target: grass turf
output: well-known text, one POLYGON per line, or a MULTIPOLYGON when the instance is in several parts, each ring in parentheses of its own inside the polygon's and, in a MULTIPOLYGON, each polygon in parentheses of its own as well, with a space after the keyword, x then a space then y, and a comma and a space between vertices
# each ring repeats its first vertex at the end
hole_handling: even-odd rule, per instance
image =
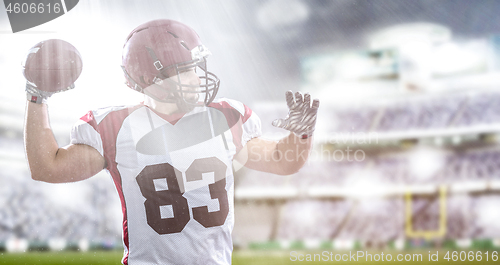
MULTIPOLYGON (((428 250, 422 250, 418 251, 368 251, 373 254, 384 252, 384 255, 391 254, 393 259, 399 254, 421 255, 422 259, 418 261, 367 261, 361 257, 357 262, 353 261, 318 260, 318 255, 316 261, 305 261, 309 253, 309 257, 313 258, 313 254, 321 254, 321 251, 301 251, 294 253, 292 258, 289 251, 280 251, 276 252, 268 251, 235 251, 233 254, 233 265, 290 265, 299 263, 312 264, 330 264, 334 263, 379 264, 393 263, 412 264, 432 264, 436 265, 454 263, 481 264, 498 264, 499 261, 491 261, 492 251, 489 251, 489 262, 486 261, 486 251, 481 251, 483 259, 480 261, 448 261, 444 259, 445 255, 448 250, 439 250, 439 261, 429 261, 428 250), (299 254, 303 254, 304 261, 294 261, 290 259, 299 259, 299 254)), ((76 252, 40 252, 12 253, 0 252, 0 265, 8 265, 12 264, 21 265, 32 265, 37 264, 46 265, 81 265, 79 264, 92 265, 117 265, 121 264, 122 251, 111 251, 103 252, 88 252, 84 253, 76 252)), ((334 254, 347 254, 350 252, 334 252, 334 254)), ((437 250, 429 250, 434 254, 437 250)), ((475 249, 473 253, 478 253, 475 249)), ((452 250, 449 250, 451 256, 452 250)), ((470 253, 467 249, 466 253, 470 253)))
POLYGON ((0 265, 32 265, 36 264, 45 265, 90 265, 88 264, 103 265, 120 265, 123 252, 113 251, 106 252, 88 252, 84 253, 80 252, 37 252, 15 253, 5 253, 7 252, 0 253, 0 265))

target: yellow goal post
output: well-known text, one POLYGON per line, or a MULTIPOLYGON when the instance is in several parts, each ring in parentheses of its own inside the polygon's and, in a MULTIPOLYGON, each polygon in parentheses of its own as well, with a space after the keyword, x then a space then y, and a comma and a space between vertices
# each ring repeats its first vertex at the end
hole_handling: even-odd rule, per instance
POLYGON ((434 230, 417 230, 417 231, 413 229, 413 222, 412 218, 413 213, 412 202, 412 195, 413 195, 411 191, 407 191, 405 195, 405 210, 406 227, 405 232, 407 237, 412 238, 422 238, 429 239, 442 237, 446 234, 447 228, 447 219, 446 202, 447 190, 445 186, 441 186, 438 190, 439 194, 439 225, 438 229, 434 230))

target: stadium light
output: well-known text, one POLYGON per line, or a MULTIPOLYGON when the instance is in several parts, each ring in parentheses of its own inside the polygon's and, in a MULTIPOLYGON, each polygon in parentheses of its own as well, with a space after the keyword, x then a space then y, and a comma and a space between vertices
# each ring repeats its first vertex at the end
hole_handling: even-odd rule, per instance
POLYGON ((487 68, 487 61, 486 57, 487 51, 487 47, 486 43, 482 43, 479 41, 474 41, 469 43, 461 44, 450 42, 435 47, 432 53, 432 73, 436 75, 449 75, 455 73, 463 73, 487 68))
POLYGON ((355 171, 350 177, 346 178, 351 180, 351 184, 346 185, 351 188, 350 190, 352 194, 349 195, 358 198, 374 197, 379 196, 387 191, 387 186, 380 182, 380 174, 378 171, 366 169, 355 171))
POLYGON ((320 217, 321 209, 318 209, 317 205, 312 204, 308 204, 309 207, 301 207, 300 209, 296 209, 293 213, 294 219, 299 227, 312 227, 316 225, 315 223, 318 218, 320 217))
POLYGON ((430 23, 411 23, 407 24, 398 25, 381 30, 372 35, 369 40, 369 46, 373 49, 381 49, 394 48, 399 50, 400 87, 405 90, 425 91, 430 89, 432 85, 431 78, 432 64, 432 46, 451 40, 451 30, 444 26, 430 23))
POLYGON ((65 249, 67 245, 67 241, 65 239, 61 238, 53 238, 48 241, 48 243, 49 249, 52 251, 61 251, 65 249))
POLYGON ((9 252, 25 252, 28 250, 29 244, 28 240, 19 238, 17 238, 14 237, 9 239, 6 242, 6 250, 9 252))
POLYGON ((433 148, 421 146, 417 146, 414 150, 410 151, 409 158, 408 156, 410 173, 420 180, 424 180, 428 179, 432 177, 443 167, 445 163, 444 159, 444 155, 441 150, 433 148))
POLYGON ((422 42, 437 43, 441 43, 449 41, 451 38, 452 34, 450 29, 444 26, 437 24, 421 22, 422 23, 416 23, 402 24, 389 27, 376 32, 369 37, 369 45, 371 49, 377 49, 396 48, 405 46, 409 44, 422 42))
POLYGON ((86 252, 90 249, 90 245, 89 240, 88 240, 84 238, 83 238, 78 241, 78 249, 82 252, 86 252))
POLYGON ((477 204, 477 208, 476 221, 479 227, 487 227, 495 231, 500 231, 500 201, 497 197, 496 199, 491 198, 487 200, 483 200, 477 204))

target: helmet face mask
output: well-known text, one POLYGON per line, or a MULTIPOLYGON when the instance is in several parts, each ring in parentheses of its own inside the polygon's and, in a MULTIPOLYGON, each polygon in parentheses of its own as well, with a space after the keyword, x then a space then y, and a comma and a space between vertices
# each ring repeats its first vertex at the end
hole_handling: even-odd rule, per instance
MULTIPOLYGON (((211 103, 217 93, 219 86, 219 79, 213 73, 206 71, 206 58, 196 62, 187 62, 178 64, 171 67, 171 69, 165 69, 162 73, 161 77, 168 77, 159 82, 168 82, 167 89, 162 86, 163 89, 171 93, 180 100, 189 105, 195 105, 199 106, 202 102, 205 106, 211 103), (168 72, 173 72, 173 74, 168 75, 168 72), (196 74, 196 78, 192 76, 196 74)), ((173 102, 171 101, 161 101, 164 102, 173 102)))
POLYGON ((194 106, 207 105, 211 103, 217 94, 220 80, 213 73, 206 71, 206 60, 204 57, 202 60, 196 61, 192 61, 178 64, 162 69, 159 74, 154 80, 153 86, 155 86, 156 90, 161 90, 166 97, 162 98, 155 95, 146 88, 145 89, 144 93, 157 101, 168 103, 180 103, 194 106))
POLYGON ((213 101, 218 91, 220 82, 217 76, 207 70, 207 57, 211 54, 207 48, 203 46, 196 32, 189 27, 177 21, 163 19, 151 21, 140 25, 130 33, 124 46, 122 58, 122 67, 128 86, 135 90, 145 94, 157 101, 168 103, 176 103, 180 110, 189 110, 196 106, 208 105, 213 101))

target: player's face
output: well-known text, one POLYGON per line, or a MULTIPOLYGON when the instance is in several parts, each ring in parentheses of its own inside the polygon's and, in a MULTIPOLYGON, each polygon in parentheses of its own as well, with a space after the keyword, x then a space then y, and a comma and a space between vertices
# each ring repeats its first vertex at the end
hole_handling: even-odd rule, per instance
POLYGON ((188 70, 182 71, 177 75, 172 76, 156 83, 156 85, 149 86, 147 89, 149 93, 151 93, 162 100, 173 99, 182 95, 185 101, 189 103, 197 103, 199 99, 199 96, 201 80, 200 79, 195 71, 195 68, 189 68, 188 70), (178 92, 172 92, 174 91, 180 91, 178 92), (180 92, 182 89, 182 93, 180 92))
POLYGON ((187 70, 182 72, 177 76, 171 77, 168 79, 174 79, 171 81, 176 81, 184 86, 182 87, 177 86, 178 90, 182 89, 182 93, 185 100, 189 103, 194 103, 198 102, 200 89, 201 80, 195 71, 195 68, 190 68, 187 70))

